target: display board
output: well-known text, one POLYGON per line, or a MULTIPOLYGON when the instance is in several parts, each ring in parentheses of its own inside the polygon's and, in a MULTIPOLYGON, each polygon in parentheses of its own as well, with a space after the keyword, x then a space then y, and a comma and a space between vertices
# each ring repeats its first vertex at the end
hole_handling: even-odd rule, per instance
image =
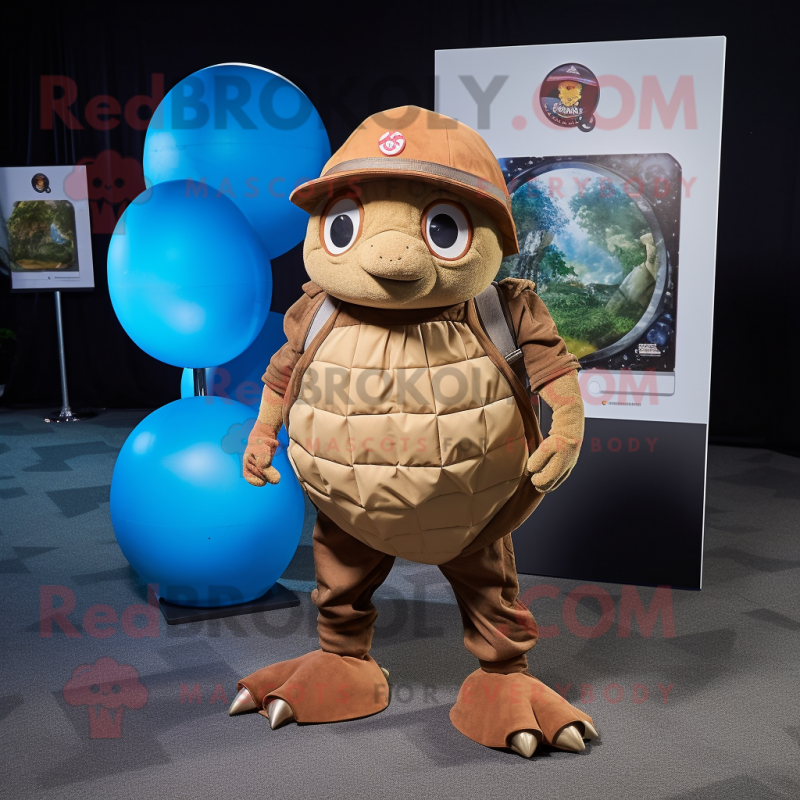
POLYGON ((90 289, 94 287, 86 166, 59 166, 55 167, 16 167, 0 168, 0 257, 10 270, 13 290, 49 290, 90 289))
POLYGON ((725 37, 527 46, 436 51, 437 109, 479 130, 497 156, 508 185, 521 253, 504 259, 499 276, 532 279, 568 346, 581 362, 580 382, 587 416, 586 434, 578 467, 563 488, 552 494, 515 534, 518 568, 523 572, 607 581, 701 587, 702 552, 725 37))

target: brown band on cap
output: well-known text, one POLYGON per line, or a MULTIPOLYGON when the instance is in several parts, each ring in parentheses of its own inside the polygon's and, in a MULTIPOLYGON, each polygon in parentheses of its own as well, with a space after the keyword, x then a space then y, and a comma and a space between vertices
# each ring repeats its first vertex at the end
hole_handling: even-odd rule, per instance
POLYGON ((508 207, 509 197, 490 181, 467 172, 433 162, 395 157, 367 157, 340 162, 323 173, 321 179, 341 172, 379 170, 421 173, 463 184, 493 197, 508 207))

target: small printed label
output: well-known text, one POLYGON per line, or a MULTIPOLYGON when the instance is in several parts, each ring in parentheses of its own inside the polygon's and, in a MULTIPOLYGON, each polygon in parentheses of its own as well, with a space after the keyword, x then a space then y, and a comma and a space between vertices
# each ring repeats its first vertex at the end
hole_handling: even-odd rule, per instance
POLYGON ((661 352, 657 344, 653 343, 640 343, 637 351, 640 356, 655 357, 661 357, 661 352))

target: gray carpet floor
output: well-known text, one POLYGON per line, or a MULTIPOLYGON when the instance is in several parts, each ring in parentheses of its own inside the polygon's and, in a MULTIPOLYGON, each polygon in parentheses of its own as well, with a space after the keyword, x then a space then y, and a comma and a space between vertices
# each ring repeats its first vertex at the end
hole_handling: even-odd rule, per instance
MULTIPOLYGON (((558 626, 530 654, 532 672, 593 716, 603 737, 580 755, 544 750, 530 760, 472 743, 452 727, 447 715, 462 681, 477 665, 461 644, 461 624, 452 593, 436 568, 400 561, 376 597, 379 615, 373 656, 391 671, 392 700, 388 710, 374 717, 330 726, 291 725, 273 732, 262 716, 227 717, 237 679, 268 663, 298 656, 316 647, 310 536, 314 513, 308 511, 301 547, 280 582, 298 593, 302 604, 292 609, 173 627, 158 620, 157 635, 135 638, 115 624, 104 639, 88 635, 81 622, 87 608, 100 603, 121 618, 127 607, 145 602, 147 589, 128 565, 116 543, 109 517, 109 488, 116 453, 145 412, 107 411, 95 420, 64 427, 43 425, 37 412, 0 412, 0 571, 1 577, 0 796, 11 798, 282 798, 548 798, 632 798, 696 800, 799 798, 800 789, 800 460, 761 450, 710 448, 703 591, 673 591, 674 637, 657 621, 649 637, 634 622, 630 637, 619 636, 619 619, 601 636, 586 638, 571 633, 563 618, 564 599, 581 581, 521 576, 522 591, 544 582, 559 589, 558 597, 536 599, 531 606, 541 626, 558 626), (148 694, 143 705, 125 708, 121 717, 104 719, 91 704, 69 705, 63 692, 75 669, 105 657, 135 669, 148 694), (72 637, 53 624, 51 637, 41 635, 40 592, 42 586, 66 586, 75 596, 72 637)), ((581 600, 576 617, 586 627, 600 621, 599 603, 581 600)), ((623 587, 603 584, 618 612, 623 587)), ((656 589, 637 590, 647 608, 656 589)))

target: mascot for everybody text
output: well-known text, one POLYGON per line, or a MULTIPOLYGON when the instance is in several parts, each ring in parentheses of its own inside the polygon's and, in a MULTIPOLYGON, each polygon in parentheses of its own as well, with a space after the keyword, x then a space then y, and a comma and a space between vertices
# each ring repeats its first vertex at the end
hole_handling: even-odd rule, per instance
POLYGON ((295 189, 290 199, 311 213, 303 250, 310 281, 285 318, 286 345, 273 356, 265 374, 262 405, 245 454, 245 477, 256 486, 276 483, 280 477, 271 462, 281 424, 288 428, 290 458, 300 482, 319 511, 313 538, 320 649, 295 659, 268 666, 241 680, 230 714, 260 710, 275 728, 290 721, 317 723, 354 719, 381 711, 389 704, 388 673, 369 656, 376 613, 371 599, 397 558, 437 565, 454 590, 463 621, 465 646, 479 661, 479 668, 465 679, 450 715, 455 728, 478 743, 531 756, 540 743, 576 752, 597 735, 590 718, 529 674, 526 655, 538 638, 533 616, 516 600, 519 591, 511 535, 544 497, 566 479, 577 459, 585 424, 575 361, 530 282, 510 279, 492 285, 504 256, 519 252, 509 198, 497 160, 474 130, 448 117, 410 106, 368 117, 326 165, 320 177, 295 189), (524 382, 554 410, 550 435, 543 440, 524 382))

